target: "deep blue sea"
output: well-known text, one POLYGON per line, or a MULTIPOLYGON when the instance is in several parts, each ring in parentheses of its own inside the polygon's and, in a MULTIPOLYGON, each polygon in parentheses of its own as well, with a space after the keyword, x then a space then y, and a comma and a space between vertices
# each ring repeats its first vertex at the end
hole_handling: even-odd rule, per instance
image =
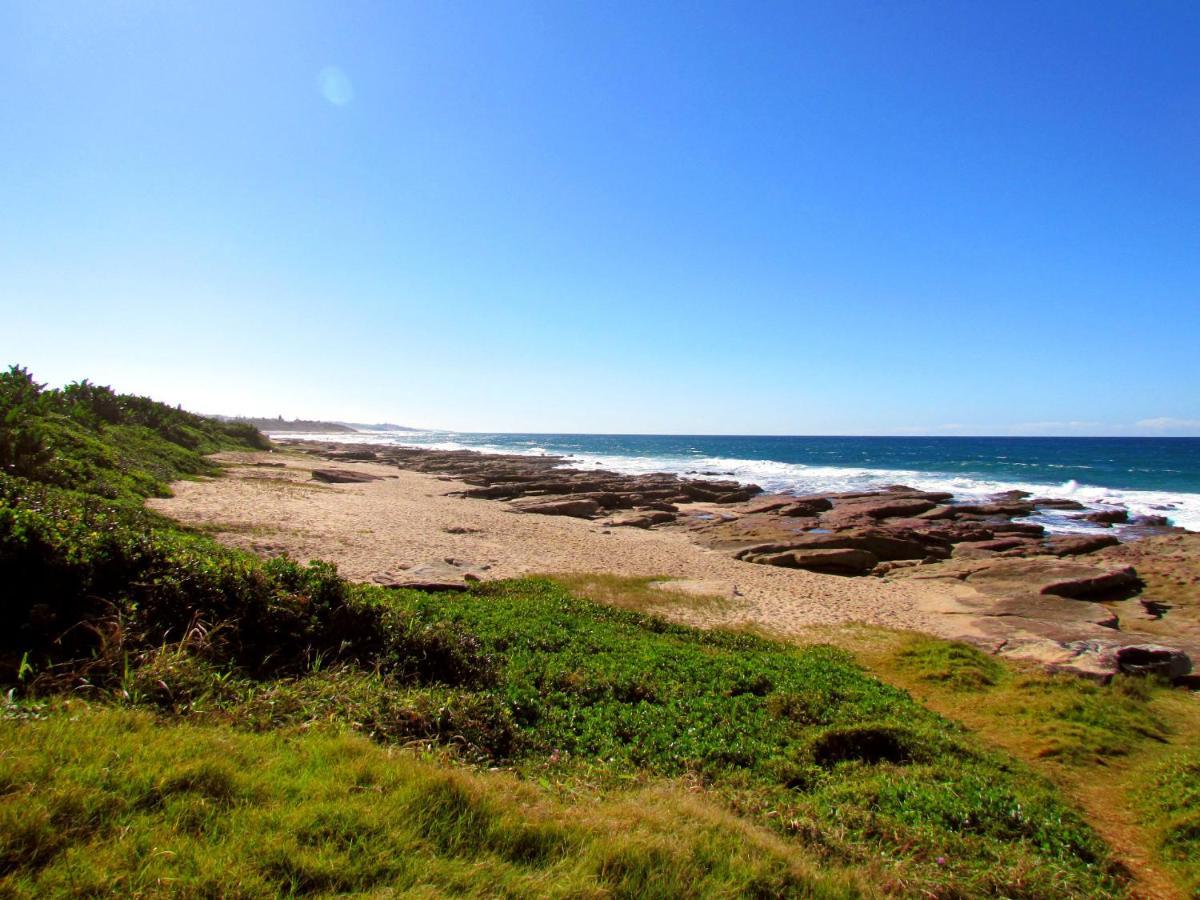
MULTIPOLYGON (((1164 515, 1180 526, 1200 531, 1200 438, 872 437, 696 436, 448 433, 432 432, 368 432, 357 435, 328 435, 330 440, 452 449, 464 448, 495 452, 563 455, 573 466, 635 473, 659 471, 753 482, 768 490, 800 493, 878 488, 900 483, 923 489, 950 491, 967 500, 1010 489, 1027 490, 1041 496, 1070 497, 1094 507, 1125 506, 1133 513, 1164 515)), ((1081 530, 1069 516, 1053 515, 1038 518, 1052 530, 1081 530)))

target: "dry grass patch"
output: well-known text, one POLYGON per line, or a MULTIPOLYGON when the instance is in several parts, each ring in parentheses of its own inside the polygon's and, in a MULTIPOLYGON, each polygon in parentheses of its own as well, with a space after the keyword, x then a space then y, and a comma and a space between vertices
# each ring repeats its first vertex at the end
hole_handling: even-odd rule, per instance
POLYGON ((576 596, 602 604, 652 615, 670 616, 672 611, 681 610, 705 612, 725 612, 735 604, 733 598, 715 593, 706 593, 702 586, 687 584, 684 589, 673 589, 670 585, 680 581, 663 576, 651 577, 628 577, 599 573, 581 574, 549 575, 545 576, 563 585, 576 596))

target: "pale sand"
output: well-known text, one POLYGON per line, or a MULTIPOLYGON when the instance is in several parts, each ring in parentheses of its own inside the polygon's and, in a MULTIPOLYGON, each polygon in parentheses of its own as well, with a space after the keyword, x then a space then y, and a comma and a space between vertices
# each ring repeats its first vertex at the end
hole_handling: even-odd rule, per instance
POLYGON ((178 482, 171 498, 150 500, 149 506, 187 524, 203 525, 224 543, 265 554, 284 552, 299 560, 322 559, 335 563, 344 577, 366 582, 379 573, 454 558, 478 567, 489 566, 487 577, 503 578, 536 573, 606 573, 625 576, 660 576, 686 580, 682 588, 729 598, 721 604, 686 603, 668 611, 672 618, 701 626, 754 627, 782 635, 800 634, 813 626, 855 622, 944 634, 946 617, 926 612, 939 588, 922 582, 889 582, 875 578, 845 578, 742 562, 694 544, 682 532, 606 527, 598 521, 512 512, 506 503, 445 496, 466 486, 462 483, 373 463, 333 463, 292 454, 223 454, 217 458, 233 465, 225 478, 178 482), (309 471, 316 467, 349 469, 386 476, 385 481, 328 485, 311 482, 309 471), (253 462, 286 462, 286 468, 256 467, 253 462), (470 530, 451 534, 447 528, 470 530))

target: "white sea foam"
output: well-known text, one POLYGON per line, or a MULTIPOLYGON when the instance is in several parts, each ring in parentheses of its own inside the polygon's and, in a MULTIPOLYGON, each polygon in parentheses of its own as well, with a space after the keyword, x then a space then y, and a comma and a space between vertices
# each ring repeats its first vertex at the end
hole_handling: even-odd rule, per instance
MULTIPOLYGON (((648 456, 554 453, 564 457, 566 465, 587 469, 604 469, 625 474, 667 473, 703 479, 728 479, 757 484, 769 492, 813 493, 878 490, 898 483, 922 490, 951 492, 959 500, 978 501, 1003 491, 1020 490, 1042 497, 1075 500, 1093 509, 1124 507, 1133 515, 1165 515, 1172 524, 1200 532, 1200 494, 1117 489, 1081 484, 1074 479, 1055 485, 896 469, 809 465, 766 460, 694 456, 648 456)), ((516 447, 497 444, 464 442, 455 434, 443 432, 366 432, 351 434, 298 434, 289 432, 276 435, 281 438, 413 447, 442 450, 474 450, 487 453, 541 456, 552 452, 540 446, 516 447)), ((1031 518, 1053 532, 1093 531, 1096 527, 1070 516, 1050 511, 1031 518)))

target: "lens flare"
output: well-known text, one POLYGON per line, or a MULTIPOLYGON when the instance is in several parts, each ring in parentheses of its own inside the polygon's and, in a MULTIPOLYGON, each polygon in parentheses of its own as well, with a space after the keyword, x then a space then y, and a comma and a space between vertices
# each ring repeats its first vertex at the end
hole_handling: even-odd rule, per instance
POLYGON ((351 102, 354 97, 353 85, 347 75, 338 66, 327 66, 318 73, 317 80, 319 90, 323 97, 330 103, 336 106, 343 106, 351 102))

